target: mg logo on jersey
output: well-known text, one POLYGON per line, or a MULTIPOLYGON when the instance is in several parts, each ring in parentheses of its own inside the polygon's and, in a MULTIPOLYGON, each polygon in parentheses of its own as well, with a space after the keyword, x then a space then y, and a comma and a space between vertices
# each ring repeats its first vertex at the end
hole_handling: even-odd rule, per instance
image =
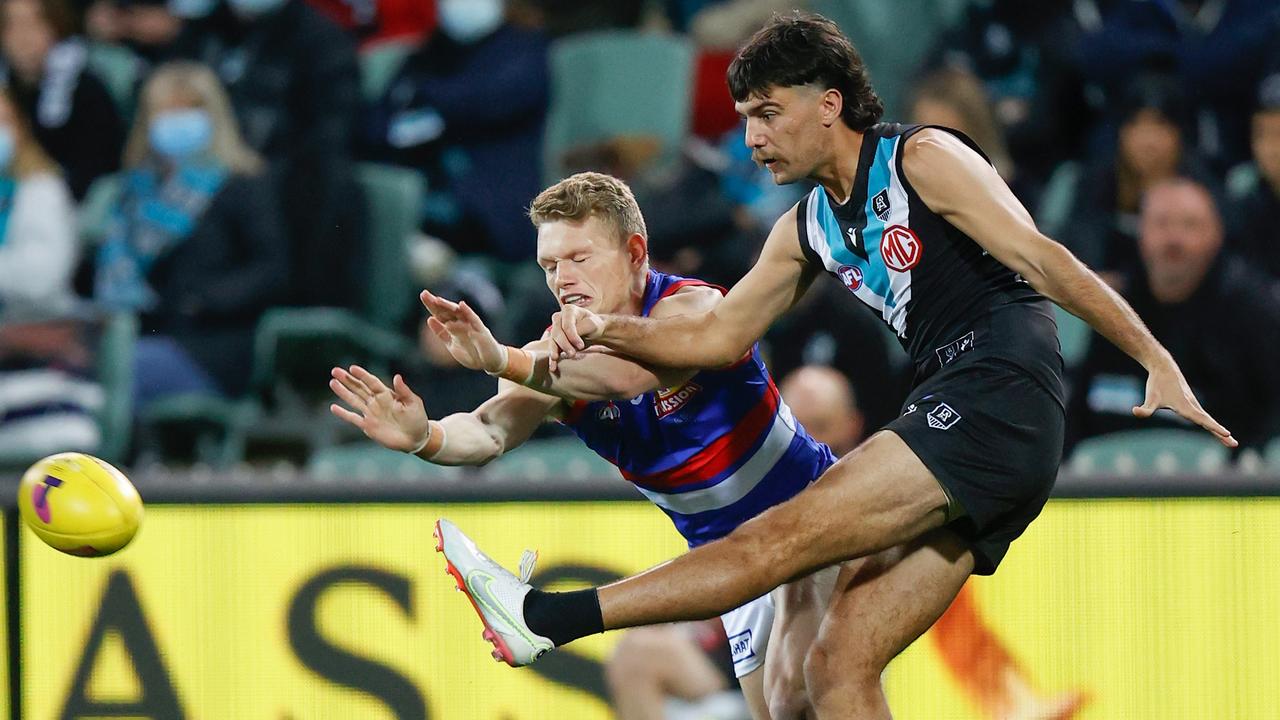
POLYGON ((917 265, 922 255, 922 244, 916 234, 909 228, 899 225, 892 225, 884 231, 880 248, 880 253, 886 267, 894 271, 903 272, 909 270, 917 265))
POLYGON ((856 292, 862 286, 863 280, 863 273, 861 269, 855 266, 843 265, 837 269, 837 275, 840 280, 851 292, 856 292))

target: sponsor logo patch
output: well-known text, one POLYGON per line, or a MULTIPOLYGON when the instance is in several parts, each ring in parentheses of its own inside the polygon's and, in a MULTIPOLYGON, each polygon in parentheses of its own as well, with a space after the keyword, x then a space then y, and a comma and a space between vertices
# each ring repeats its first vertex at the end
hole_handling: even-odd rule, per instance
POLYGON ((756 656, 752 644, 752 630, 748 629, 729 638, 732 660, 735 664, 756 656))
POLYGON ((957 359, 960 355, 973 349, 974 345, 974 332, 970 331, 960 338, 942 347, 934 349, 941 365, 945 366, 957 359))
POLYGON ((890 204, 887 189, 883 189, 872 198, 871 205, 872 212, 882 221, 887 220, 890 210, 890 204))
POLYGON ((920 261, 922 254, 922 244, 917 236, 911 229, 901 225, 892 225, 884 231, 880 247, 880 253, 885 266, 894 271, 903 272, 915 267, 920 261))
POLYGON ((655 412, 658 418, 663 418, 681 409, 695 395, 703 389, 695 382, 688 382, 677 388, 669 388, 658 391, 655 396, 655 412))
POLYGON ((856 266, 842 265, 837 270, 837 275, 841 282, 852 292, 856 292, 863 284, 863 271, 856 266))
POLYGON ((948 430, 958 422, 961 418, 960 414, 958 413, 946 403, 941 403, 927 414, 927 420, 929 427, 944 430, 948 430))

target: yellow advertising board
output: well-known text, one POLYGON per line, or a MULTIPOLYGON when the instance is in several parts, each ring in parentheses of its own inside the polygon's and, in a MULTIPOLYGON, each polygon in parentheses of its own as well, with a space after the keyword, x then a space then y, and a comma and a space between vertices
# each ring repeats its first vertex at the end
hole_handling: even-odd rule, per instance
MULTIPOLYGON (((682 553, 684 545, 661 513, 642 502, 445 505, 371 505, 151 506, 139 538, 118 555, 93 561, 59 555, 24 531, 21 553, 23 715, 30 718, 152 717, 215 720, 413 719, 515 720, 608 718, 599 666, 619 634, 590 637, 518 671, 492 661, 471 609, 446 576, 430 535, 434 519, 443 514, 458 523, 499 561, 513 567, 525 546, 539 548, 542 581, 598 583, 682 553)), ((996 578, 974 580, 972 591, 982 621, 1037 690, 1049 694, 1080 691, 1089 698, 1075 717, 1085 719, 1280 719, 1280 499, 1055 501, 1013 550, 996 578)), ((932 635, 925 635, 890 668, 886 678, 896 717, 935 720, 989 718, 932 635)))

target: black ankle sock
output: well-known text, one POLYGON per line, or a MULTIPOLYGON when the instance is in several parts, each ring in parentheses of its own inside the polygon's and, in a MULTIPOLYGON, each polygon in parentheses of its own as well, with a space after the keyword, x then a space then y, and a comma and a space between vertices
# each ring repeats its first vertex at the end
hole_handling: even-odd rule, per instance
POLYGON ((558 647, 582 637, 603 632, 602 615, 597 592, 594 588, 565 592, 546 592, 532 588, 525 598, 523 610, 526 623, 533 632, 548 638, 558 647))

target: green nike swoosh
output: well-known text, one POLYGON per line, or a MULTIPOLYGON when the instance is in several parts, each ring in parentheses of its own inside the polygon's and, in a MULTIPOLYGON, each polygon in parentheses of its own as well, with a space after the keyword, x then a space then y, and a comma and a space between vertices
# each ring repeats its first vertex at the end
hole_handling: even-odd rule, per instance
POLYGON ((488 586, 496 580, 493 576, 480 570, 473 570, 467 577, 467 584, 472 593, 473 597, 491 613, 501 618, 509 628, 515 632, 535 650, 535 657, 545 650, 550 650, 551 646, 544 642, 538 640, 524 630, 523 623, 514 618, 501 603, 497 601, 488 586))

